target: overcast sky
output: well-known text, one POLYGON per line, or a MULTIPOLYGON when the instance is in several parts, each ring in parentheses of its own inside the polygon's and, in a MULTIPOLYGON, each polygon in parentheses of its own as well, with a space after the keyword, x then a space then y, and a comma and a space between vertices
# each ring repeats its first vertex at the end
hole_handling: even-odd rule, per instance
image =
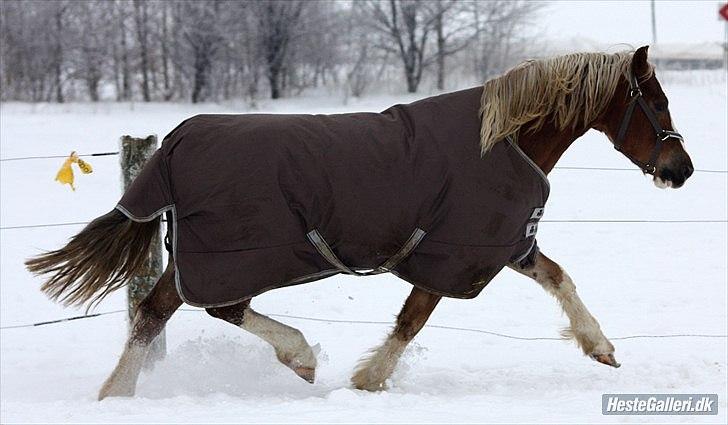
MULTIPOLYGON (((587 38, 605 45, 623 43, 638 45, 651 43, 650 0, 618 1, 569 1, 563 0, 550 2, 541 16, 541 25, 546 35, 550 38, 562 39, 587 38)), ((712 0, 705 1, 693 0, 691 1, 657 1, 656 6, 657 34, 658 43, 722 42, 724 38, 724 23, 718 19, 718 5, 723 2, 712 0)))

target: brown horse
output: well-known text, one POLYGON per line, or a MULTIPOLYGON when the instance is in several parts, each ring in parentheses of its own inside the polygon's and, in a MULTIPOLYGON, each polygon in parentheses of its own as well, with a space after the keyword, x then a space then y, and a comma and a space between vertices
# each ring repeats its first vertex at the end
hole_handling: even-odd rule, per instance
MULTIPOLYGON (((680 187, 692 173, 693 167, 679 134, 674 131, 665 96, 647 58, 647 46, 632 53, 580 53, 524 63, 477 89, 478 104, 473 103, 465 113, 470 121, 478 119, 480 136, 472 134, 478 140, 454 140, 469 147, 461 150, 484 161, 505 143, 513 144, 543 176, 547 175, 570 145, 590 128, 603 132, 621 153, 653 178, 658 187, 680 187)), ((98 218, 77 235, 65 247, 26 261, 32 273, 52 275, 41 289, 51 297, 69 304, 97 301, 122 286, 143 267, 150 243, 158 231, 159 215, 139 218, 121 208, 98 218)), ((124 351, 116 367, 101 389, 99 398, 133 395, 140 370, 150 344, 187 297, 180 291, 178 260, 174 255, 155 287, 138 308, 124 351)), ((613 347, 578 296, 573 282, 561 267, 538 250, 534 239, 526 255, 498 266, 490 276, 472 284, 483 285, 504 266, 532 278, 559 301, 570 322, 567 335, 575 340, 584 354, 601 363, 618 368, 613 347)), ((396 325, 385 341, 360 363, 351 381, 357 389, 382 390, 405 348, 421 329, 445 292, 433 290, 415 279, 408 278, 414 287, 397 318, 396 325)), ((257 335, 273 346, 279 360, 308 382, 314 382, 316 357, 300 331, 251 310, 249 298, 207 307, 207 313, 257 335)), ((329 246, 313 238, 321 255, 334 262, 338 259, 329 246)), ((380 270, 406 276, 405 272, 393 262, 380 270)), ((319 279, 349 269, 339 263, 336 269, 315 275, 319 279)), ((408 240, 402 257, 411 252, 415 244, 408 240)), ((314 279, 293 280, 290 284, 307 282, 314 279)))

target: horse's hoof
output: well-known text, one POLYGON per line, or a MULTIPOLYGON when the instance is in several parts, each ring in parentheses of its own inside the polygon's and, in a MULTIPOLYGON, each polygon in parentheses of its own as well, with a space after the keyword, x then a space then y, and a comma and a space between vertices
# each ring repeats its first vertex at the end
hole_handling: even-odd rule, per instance
POLYGON ((104 399, 108 397, 133 397, 135 392, 133 388, 131 389, 128 388, 124 389, 114 388, 110 385, 105 384, 99 392, 98 397, 98 401, 102 401, 104 399))
POLYGON ((315 380, 315 369, 313 368, 301 367, 295 367, 297 368, 293 368, 294 372, 300 377, 310 383, 313 384, 315 380))
POLYGON ((590 357, 596 361, 603 364, 611 366, 615 368, 620 368, 621 364, 617 362, 612 352, 607 354, 591 354, 590 357))
POLYGON ((386 383, 382 381, 372 378, 370 374, 368 374, 366 370, 359 370, 351 377, 351 382, 355 388, 359 390, 363 390, 373 392, 385 391, 388 389, 386 383))
POLYGON ((352 379, 353 384, 356 389, 361 390, 372 392, 376 392, 385 391, 388 389, 386 383, 380 382, 382 383, 376 382, 378 383, 370 382, 363 382, 352 379))

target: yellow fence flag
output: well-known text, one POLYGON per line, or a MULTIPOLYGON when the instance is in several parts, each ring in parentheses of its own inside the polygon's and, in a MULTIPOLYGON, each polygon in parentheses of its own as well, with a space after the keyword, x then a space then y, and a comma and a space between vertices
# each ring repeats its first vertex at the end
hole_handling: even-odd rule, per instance
POLYGON ((74 179, 74 175, 72 167, 72 164, 77 164, 82 173, 87 174, 91 173, 93 170, 91 165, 79 158, 74 150, 64 162, 57 174, 55 180, 63 184, 69 184, 75 192, 74 179))

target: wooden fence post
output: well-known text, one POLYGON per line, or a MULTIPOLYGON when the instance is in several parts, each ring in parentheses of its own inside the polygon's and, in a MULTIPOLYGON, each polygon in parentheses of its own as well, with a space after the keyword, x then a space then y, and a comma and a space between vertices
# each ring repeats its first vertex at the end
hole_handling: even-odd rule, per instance
MULTIPOLYGON (((136 138, 126 135, 121 137, 120 148, 120 155, 123 189, 126 190, 141 171, 148 159, 153 155, 157 148, 157 137, 153 135, 143 138, 136 138)), ((147 261, 146 271, 143 275, 132 278, 127 288, 129 322, 132 322, 136 309, 139 304, 151 290, 163 271, 161 232, 161 225, 160 231, 152 242, 150 255, 147 261)), ((152 342, 146 364, 150 367, 155 361, 165 357, 166 347, 165 332, 163 328, 159 336, 152 342)))

